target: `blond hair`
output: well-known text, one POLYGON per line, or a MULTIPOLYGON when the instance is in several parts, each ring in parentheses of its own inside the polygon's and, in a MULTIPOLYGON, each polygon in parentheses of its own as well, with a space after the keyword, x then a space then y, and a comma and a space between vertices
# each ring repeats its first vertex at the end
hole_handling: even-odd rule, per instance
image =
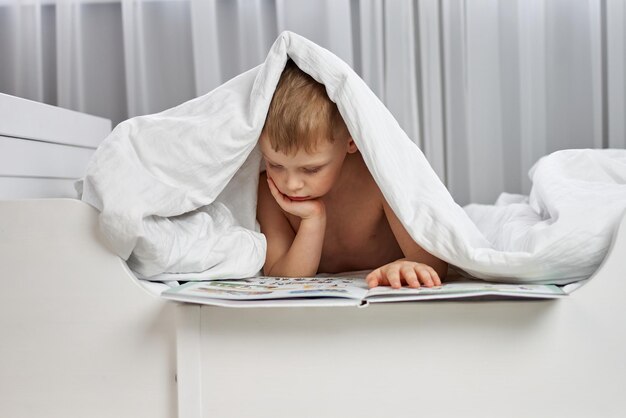
POLYGON ((303 149, 308 153, 313 152, 322 138, 333 144, 337 138, 346 138, 349 134, 335 103, 330 100, 323 84, 317 82, 309 75, 299 69, 293 61, 289 59, 279 81, 270 104, 262 134, 267 136, 274 151, 291 154, 303 149))

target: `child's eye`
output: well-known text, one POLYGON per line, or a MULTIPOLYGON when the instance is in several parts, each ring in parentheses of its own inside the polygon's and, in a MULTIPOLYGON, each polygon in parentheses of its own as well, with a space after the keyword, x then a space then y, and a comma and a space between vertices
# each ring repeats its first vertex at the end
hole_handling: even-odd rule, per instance
POLYGON ((305 169, 305 172, 308 173, 312 174, 315 173, 319 172, 321 168, 313 168, 309 169, 305 169))
POLYGON ((278 169, 282 167, 277 165, 271 164, 268 165, 273 169, 278 169))

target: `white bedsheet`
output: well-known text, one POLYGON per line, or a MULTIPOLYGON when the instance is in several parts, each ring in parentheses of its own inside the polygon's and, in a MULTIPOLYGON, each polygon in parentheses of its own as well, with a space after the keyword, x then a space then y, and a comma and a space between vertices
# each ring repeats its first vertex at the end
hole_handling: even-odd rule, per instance
POLYGON ((286 31, 279 36, 263 64, 235 78, 207 94, 157 114, 137 117, 119 124, 93 155, 84 179, 82 199, 101 211, 100 226, 112 247, 140 277, 156 280, 185 280, 251 276, 257 274, 264 262, 266 243, 255 219, 256 195, 261 156, 256 145, 276 84, 289 55, 302 70, 324 84, 331 99, 335 101, 372 175, 391 206, 415 241, 428 251, 481 279, 521 282, 566 283, 589 276, 599 265, 626 205, 626 150, 567 150, 541 159, 531 171, 534 184, 530 197, 503 194, 495 206, 471 205, 464 209, 456 204, 417 146, 406 136, 391 114, 353 70, 332 53, 295 34, 286 31))

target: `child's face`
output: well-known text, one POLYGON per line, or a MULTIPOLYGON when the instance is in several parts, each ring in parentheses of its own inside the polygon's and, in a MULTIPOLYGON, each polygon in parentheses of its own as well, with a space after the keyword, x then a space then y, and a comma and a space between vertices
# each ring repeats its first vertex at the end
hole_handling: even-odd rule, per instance
POLYGON ((304 200, 320 198, 329 192, 339 177, 343 163, 347 153, 352 153, 356 151, 356 147, 351 139, 345 140, 338 139, 333 143, 326 141, 320 141, 315 152, 310 154, 301 149, 294 155, 287 155, 273 150, 269 141, 264 135, 260 137, 260 147, 266 166, 267 175, 273 180, 280 192, 293 200, 304 200))

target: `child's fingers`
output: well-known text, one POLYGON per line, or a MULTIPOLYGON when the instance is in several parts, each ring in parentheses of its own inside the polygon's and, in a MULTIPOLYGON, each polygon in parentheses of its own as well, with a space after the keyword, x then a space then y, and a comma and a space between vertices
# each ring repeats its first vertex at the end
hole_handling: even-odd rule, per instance
POLYGON ((401 283, 400 270, 398 267, 392 266, 386 270, 385 275, 387 280, 392 288, 397 288, 395 289, 401 288, 401 283))
POLYGON ((281 193, 279 191, 271 178, 267 177, 268 184, 271 193, 276 200, 283 197, 281 193))
POLYGON ((432 267, 428 266, 427 267, 433 280, 435 286, 440 286, 442 285, 441 280, 437 273, 432 267))
POLYGON ((369 273, 366 278, 369 289, 380 285, 384 286, 387 285, 393 288, 398 289, 402 287, 403 281, 410 287, 415 288, 420 288, 422 284, 427 287, 441 286, 441 281, 438 275, 434 269, 427 265, 419 263, 402 264, 392 264, 381 267, 369 273))
POLYGON ((276 187, 271 178, 268 175, 267 180, 267 181, 270 192, 275 199, 276 197, 276 187))
POLYGON ((428 269, 423 266, 419 265, 416 265, 414 269, 419 279, 424 285, 428 287, 432 287, 434 283, 430 273, 428 269))
POLYGON ((278 189, 271 178, 267 177, 268 184, 270 191, 270 192, 279 205, 280 206, 285 210, 286 210, 285 205, 290 202, 289 201, 278 189))
POLYGON ((416 273, 412 266, 408 265, 406 265, 401 268, 402 275, 404 279, 409 286, 410 287, 417 288, 421 287, 416 273))
POLYGON ((380 268, 379 268, 369 273, 366 277, 366 282, 369 288, 377 287, 382 279, 381 271, 380 268))

